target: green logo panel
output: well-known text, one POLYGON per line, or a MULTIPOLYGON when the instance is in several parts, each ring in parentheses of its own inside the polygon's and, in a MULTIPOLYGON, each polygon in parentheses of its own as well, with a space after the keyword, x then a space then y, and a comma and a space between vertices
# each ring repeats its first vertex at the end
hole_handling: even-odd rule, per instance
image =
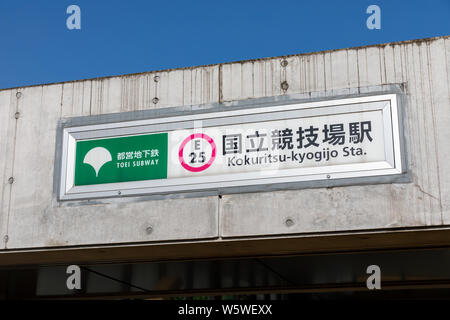
POLYGON ((168 139, 168 133, 160 133, 123 137, 91 140, 77 141, 76 145, 75 182, 75 186, 145 180, 163 179, 167 179, 168 139))

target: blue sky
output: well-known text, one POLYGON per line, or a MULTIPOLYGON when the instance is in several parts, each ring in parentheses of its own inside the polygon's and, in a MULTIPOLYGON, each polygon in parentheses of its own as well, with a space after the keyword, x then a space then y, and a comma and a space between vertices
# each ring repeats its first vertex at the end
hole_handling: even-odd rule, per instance
POLYGON ((318 51, 446 35, 450 35, 450 0, 389 0, 303 1, 243 0, 209 1, 197 0, 184 1, 122 0, 0 0, 0 88, 5 88, 157 70, 318 51), (376 3, 381 9, 381 30, 369 30, 366 26, 366 7, 376 3), (67 8, 71 3, 81 7, 81 30, 68 30, 66 26, 67 8))

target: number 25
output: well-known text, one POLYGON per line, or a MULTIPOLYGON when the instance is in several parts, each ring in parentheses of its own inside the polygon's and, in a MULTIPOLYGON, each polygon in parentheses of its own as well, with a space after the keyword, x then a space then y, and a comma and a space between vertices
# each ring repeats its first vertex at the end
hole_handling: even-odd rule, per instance
POLYGON ((199 156, 197 160, 197 154, 195 152, 191 152, 189 156, 191 157, 190 163, 194 164, 195 163, 203 163, 207 160, 206 159, 204 152, 203 151, 199 153, 199 156))

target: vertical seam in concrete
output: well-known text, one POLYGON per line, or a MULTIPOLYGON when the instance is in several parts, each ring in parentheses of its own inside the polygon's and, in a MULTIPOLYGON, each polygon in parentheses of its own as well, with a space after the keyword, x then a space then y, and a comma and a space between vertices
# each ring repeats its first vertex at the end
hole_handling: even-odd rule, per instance
POLYGON ((141 89, 140 91, 141 81, 141 76, 137 77, 136 77, 135 81, 134 100, 133 107, 132 111, 135 111, 140 110, 140 95, 141 89))
POLYGON ((70 116, 72 116, 74 112, 73 110, 74 106, 74 96, 75 86, 75 82, 72 82, 72 91, 71 89, 72 93, 71 106, 71 111, 70 116))
MULTIPOLYGON (((5 203, 6 198, 5 194, 7 191, 5 190, 8 185, 9 184, 5 184, 3 190, 2 189, 1 200, 0 205, 1 205, 0 209, 3 208, 3 204, 5 203)), ((6 171, 7 167, 7 161, 6 156, 5 156, 3 166, 3 176, 6 180, 8 175, 6 171)), ((7 114, 10 114, 11 106, 14 100, 13 95, 11 90, 10 94, 8 107, 7 114)), ((2 222, 4 223, 4 229, 5 233, 3 236, 7 236, 7 224, 8 226, 7 216, 2 218, 2 222)), ((8 130, 10 125, 10 121, 8 121, 8 127, 6 131, 6 140, 8 137, 8 130)), ((5 145, 5 149, 8 145, 6 141, 5 145)), ((2 239, 3 243, 5 243, 3 237, 2 239)), ((1 227, 3 232, 3 224, 1 227)), ((2 184, 4 183, 2 180, 2 184)), ((12 119, 7 119, 10 120, 12 119)), ((7 153, 4 154, 6 155, 7 153)), ((9 207, 9 202, 8 205, 9 207)), ((6 249, 6 244, 5 247, 6 249)))
MULTIPOLYGON (((159 76, 159 81, 157 82, 154 81, 155 89, 155 97, 159 99, 158 94, 158 84, 161 80, 161 76, 157 75, 159 76)), ((153 107, 156 108, 156 103, 153 103, 153 107)))
MULTIPOLYGON (((313 58, 313 62, 314 72, 312 73, 314 78, 314 90, 317 91, 318 91, 318 70, 317 59, 317 55, 314 55, 313 58)), ((310 95, 312 91, 310 87, 310 95)))
POLYGON ((357 74, 358 90, 358 95, 360 92, 360 78, 359 61, 359 50, 356 50, 356 54, 357 66, 357 74))
POLYGON ((84 95, 85 83, 87 82, 83 82, 82 90, 82 94, 81 107, 82 114, 84 115, 84 95))
POLYGON ((193 80, 193 72, 194 71, 190 70, 190 86, 189 101, 189 105, 191 105, 192 107, 193 101, 193 92, 192 94, 193 90, 193 85, 194 87, 193 80))
MULTIPOLYGON (((422 52, 421 50, 422 46, 417 47, 419 58, 419 72, 421 99, 421 111, 424 122, 426 122, 427 117, 426 116, 426 107, 424 101, 425 92, 424 89, 424 72, 422 62, 422 52)), ((430 172, 429 157, 426 157, 426 167, 424 181, 426 177, 427 183, 427 187, 431 186, 430 185, 429 176, 430 172)), ((427 224, 431 224, 432 218, 432 198, 430 197, 428 198, 429 208, 429 212, 427 224)), ((425 142, 425 150, 426 150, 425 154, 429 155, 429 144, 425 142)), ((428 134, 427 126, 426 124, 423 126, 425 135, 427 138, 428 134)), ((424 189, 423 185, 421 189, 424 189)), ((429 193, 427 189, 428 194, 429 193)))
MULTIPOLYGON (((399 53, 400 57, 400 68, 402 83, 406 83, 405 86, 405 95, 406 93, 405 101, 407 102, 407 106, 411 106, 409 102, 411 98, 408 95, 409 90, 408 73, 406 68, 404 68, 405 58, 404 60, 405 50, 405 46, 398 46, 399 53)), ((405 116, 404 122, 406 127, 409 131, 409 137, 406 142, 409 143, 409 147, 410 149, 408 153, 407 153, 410 158, 408 162, 410 166, 413 159, 412 152, 413 145, 411 140, 412 130, 411 124, 408 116, 407 115, 411 113, 405 106, 404 111, 404 118, 405 116)), ((402 214, 400 214, 400 225, 403 225, 403 220, 404 218, 402 214)), ((412 172, 411 166, 410 169, 412 172)))
POLYGON ((129 93, 127 101, 126 110, 127 111, 132 111, 134 110, 135 100, 136 100, 135 98, 136 84, 135 77, 134 75, 130 78, 129 85, 129 93))
POLYGON ((307 75, 309 76, 310 73, 308 72, 310 68, 310 63, 311 63, 309 58, 307 59, 305 59, 305 65, 306 65, 303 72, 304 87, 302 93, 309 92, 307 91, 311 92, 310 85, 310 81, 307 81, 307 75))
POLYGON ((62 84, 61 89, 61 93, 60 108, 60 117, 62 114, 63 103, 64 95, 64 84, 62 84))
POLYGON ((130 98, 127 104, 127 111, 135 111, 137 101, 136 97, 137 99, 136 91, 137 93, 137 85, 136 76, 132 76, 134 77, 131 77, 130 86, 130 94, 129 98, 130 98))
MULTIPOLYGON (((410 49, 411 47, 411 54, 412 70, 413 74, 412 79, 414 79, 414 88, 415 106, 416 108, 415 113, 416 115, 420 114, 418 97, 417 94, 418 90, 417 81, 417 73, 414 54, 414 44, 411 44, 410 49)), ((424 202, 422 197, 421 205, 422 203, 423 210, 422 214, 424 221, 425 225, 426 223, 425 202, 424 202)), ((420 181, 421 182, 417 181, 417 185, 421 185, 423 181, 423 166, 421 166, 420 175, 420 181)), ((420 149, 422 148, 421 137, 420 132, 417 132, 418 139, 417 140, 420 149)), ((417 127, 416 125, 417 130, 420 130, 420 123, 417 123, 417 127)), ((419 153, 423 155, 423 151, 419 153)), ((419 181, 419 176, 417 175, 418 180, 419 181)), ((416 170, 418 167, 417 165, 416 170)))
POLYGON ((193 89, 193 95, 191 96, 195 97, 195 102, 198 102, 199 100, 198 96, 196 94, 197 89, 198 91, 197 84, 198 79, 197 81, 198 72, 196 69, 194 74, 193 72, 193 76, 194 78, 192 87, 193 89), (195 86, 195 90, 194 88, 194 84, 195 86))
POLYGON ((104 83, 104 79, 100 80, 100 89, 98 91, 98 98, 99 110, 99 114, 103 114, 103 101, 104 83))
POLYGON ((254 73, 254 69, 255 65, 254 64, 254 60, 252 63, 252 98, 255 98, 255 86, 254 73))
MULTIPOLYGON (((405 48, 404 46, 400 46, 400 57, 401 69, 402 83, 406 82, 405 79, 408 79, 407 75, 408 77, 407 71, 404 72, 404 61, 405 48), (403 50, 403 55, 402 53, 403 50), (406 75, 405 73, 406 72, 406 75)), ((406 67, 405 69, 406 70, 406 67)))
POLYGON ((433 85, 432 70, 430 64, 431 53, 430 52, 430 44, 426 43, 427 54, 428 76, 429 79, 430 97, 431 113, 433 125, 434 144, 434 148, 436 157, 436 161, 437 177, 439 196, 439 204, 440 208, 441 224, 443 224, 443 215, 442 198, 441 187, 440 176, 439 153, 439 149, 437 145, 438 138, 437 140, 436 124, 435 109, 433 97, 433 85))
POLYGON ((325 57, 325 53, 322 54, 323 60, 323 68, 324 84, 324 89, 325 93, 327 91, 326 80, 326 72, 325 57))
POLYGON ((365 62, 365 75, 366 79, 364 80, 366 80, 365 84, 366 86, 369 85, 369 75, 368 68, 369 60, 367 54, 367 48, 364 48, 365 62))
POLYGON ((332 61, 332 57, 331 53, 329 53, 329 57, 330 67, 330 79, 331 83, 330 83, 332 90, 331 88, 332 92, 334 87, 333 78, 333 69, 332 65, 333 65, 332 61))
POLYGON ((384 71, 385 83, 388 83, 387 77, 386 62, 386 55, 385 48, 387 47, 383 47, 383 59, 384 71))
POLYGON ((222 213, 220 209, 221 200, 220 196, 217 196, 217 229, 217 235, 219 239, 222 239, 222 235, 221 228, 222 217, 221 215, 222 213))
MULTIPOLYGON (((298 63, 299 76, 298 74, 299 81, 298 84, 299 82, 299 90, 301 90, 302 84, 302 80, 301 82, 302 77, 301 70, 302 66, 302 62, 300 57, 298 56, 296 56, 295 59, 297 59, 298 63)), ((314 85, 316 87, 317 87, 315 83, 314 85)), ((306 89, 306 84, 305 87, 306 89)), ((317 71, 316 69, 315 71, 317 71)), ((295 77, 295 74, 294 75, 295 77)))
POLYGON ((392 53, 393 61, 394 77, 394 81, 397 82, 396 64, 395 51, 395 47, 392 47, 392 53))
POLYGON ((143 110, 144 108, 144 101, 145 89, 144 91, 145 85, 144 81, 144 77, 143 75, 139 77, 139 84, 137 88, 138 89, 137 96, 138 101, 137 102, 137 110, 143 110), (141 98, 143 98, 142 100, 141 102, 141 98), (142 105, 141 103, 142 101, 142 105))
POLYGON ((214 80, 215 68, 211 68, 208 72, 208 103, 212 103, 215 102, 214 99, 214 80))
POLYGON ((223 75, 223 71, 222 69, 223 65, 221 64, 219 64, 218 81, 219 89, 219 104, 223 104, 223 78, 222 80, 223 75))
POLYGON ((447 53, 447 46, 446 41, 450 41, 449 39, 444 39, 444 54, 445 58, 446 72, 447 83, 448 97, 450 101, 450 92, 449 71, 449 67, 447 53))
MULTIPOLYGON (((393 196, 391 195, 394 195, 395 191, 393 184, 389 184, 389 221, 390 225, 393 221, 396 225, 398 223, 396 217, 396 215, 394 211, 393 200, 393 196)), ((392 81, 396 82, 395 63, 395 54, 394 49, 392 46, 391 49, 392 55, 390 56, 392 59, 393 72, 393 76, 392 81)), ((384 65, 385 79, 386 83, 389 83, 387 78, 386 59, 386 53, 385 49, 386 47, 383 48, 384 65)), ((392 72, 389 73, 392 74, 392 72)))
POLYGON ((267 65, 266 61, 264 61, 262 70, 263 76, 261 76, 261 80, 264 86, 264 97, 267 97, 267 76, 266 78, 267 70, 266 65, 267 65))
MULTIPOLYGON (((15 120, 14 129, 13 143, 12 158, 11 173, 11 177, 14 177, 14 165, 15 161, 16 143, 17 131, 18 123, 17 119, 15 120)), ((13 183, 11 183, 10 186, 8 200, 8 206, 6 224, 6 236, 9 236, 9 226, 11 207, 12 191, 13 187, 13 183)), ((15 112, 18 112, 19 108, 19 99, 16 95, 16 102, 15 112)), ((8 244, 6 240, 5 243, 5 249, 7 249, 8 244)), ((17 94, 18 90, 16 90, 16 94, 17 96, 17 94)))
POLYGON ((380 83, 383 84, 386 82, 384 81, 383 80, 383 73, 381 59, 382 59, 381 54, 381 48, 378 48, 378 56, 379 60, 380 76, 380 83))
POLYGON ((122 111, 123 111, 124 99, 125 93, 124 95, 125 87, 125 78, 121 77, 120 79, 121 95, 120 100, 121 102, 119 110, 122 111))
MULTIPOLYGON (((402 77, 408 84, 408 89, 412 87, 411 81, 414 81, 414 77, 411 73, 411 69, 408 68, 408 45, 400 46, 400 53, 402 65, 402 77)), ((415 151, 416 147, 414 144, 414 136, 413 128, 415 128, 413 125, 413 121, 412 117, 407 117, 408 128, 410 129, 409 136, 409 144, 411 149, 409 153, 411 157, 411 164, 414 163, 415 169, 416 172, 412 172, 413 179, 413 183, 417 183, 419 178, 417 174, 417 162, 415 151), (416 181, 414 181, 414 176, 415 178, 416 181)), ((413 95, 411 90, 407 90, 408 105, 411 109, 413 104, 413 95)), ((414 206, 415 211, 414 216, 416 215, 417 207, 418 206, 414 206)), ((403 226, 403 215, 401 215, 401 222, 403 226)), ((409 114, 413 114, 413 111, 411 110, 409 114)), ((412 167, 410 171, 413 171, 412 167)))
MULTIPOLYGON (((275 81, 274 76, 274 66, 271 60, 268 61, 270 68, 270 72, 271 82, 270 80, 271 86, 271 94, 274 95, 279 95, 281 94, 281 87, 279 84, 279 88, 280 90, 277 92, 275 91, 276 87, 274 88, 275 81)), ((280 76, 281 78, 281 73, 280 76)))
POLYGON ((244 98, 244 84, 243 86, 244 80, 243 82, 244 75, 243 64, 239 64, 240 76, 240 83, 239 98, 235 100, 239 100, 244 98))
POLYGON ((348 49, 345 50, 346 54, 346 58, 347 70, 347 87, 350 88, 350 81, 349 68, 348 53, 348 49))
MULTIPOLYGON (((145 79, 145 102, 144 100, 145 109, 151 109, 151 103, 152 99, 150 95, 150 87, 151 79, 150 81, 151 74, 147 74, 147 76, 145 79)), ((184 104, 184 99, 183 102, 184 104)), ((184 72, 183 73, 184 75, 184 72)), ((184 88, 183 89, 184 91, 184 88)))
POLYGON ((200 103, 203 104, 205 100, 205 77, 204 70, 201 70, 200 75, 200 103))
MULTIPOLYGON (((182 104, 185 105, 185 70, 182 70, 182 86, 181 84, 182 90, 182 104)), ((148 80, 147 78, 147 82, 148 84, 148 80)))
MULTIPOLYGON (((34 243, 35 232, 36 224, 33 223, 31 227, 31 243, 34 243)), ((41 89, 41 93, 40 105, 39 107, 41 111, 43 107, 44 95, 44 86, 42 86, 41 89)), ((39 116, 38 137, 42 136, 41 135, 41 129, 42 127, 41 122, 42 112, 39 112, 39 116)), ((34 193, 33 202, 32 201, 34 208, 36 204, 37 193, 34 193)), ((37 150, 40 150, 41 139, 38 139, 37 146, 37 150)), ((38 181, 34 181, 34 186, 35 184, 34 190, 37 190, 38 181)))
POLYGON ((93 87, 93 83, 91 80, 90 85, 91 83, 90 88, 90 96, 89 105, 90 103, 89 108, 89 115, 92 115, 92 97, 93 87))

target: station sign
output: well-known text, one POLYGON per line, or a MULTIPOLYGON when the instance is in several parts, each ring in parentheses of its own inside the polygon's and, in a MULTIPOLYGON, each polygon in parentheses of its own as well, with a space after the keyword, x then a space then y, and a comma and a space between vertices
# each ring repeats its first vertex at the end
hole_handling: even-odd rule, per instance
POLYGON ((393 94, 314 102, 244 108, 165 117, 64 128, 59 200, 82 199, 205 191, 232 192, 244 187, 270 185, 282 188, 288 184, 310 181, 332 180, 402 174, 403 170, 401 158, 397 96, 393 94))

